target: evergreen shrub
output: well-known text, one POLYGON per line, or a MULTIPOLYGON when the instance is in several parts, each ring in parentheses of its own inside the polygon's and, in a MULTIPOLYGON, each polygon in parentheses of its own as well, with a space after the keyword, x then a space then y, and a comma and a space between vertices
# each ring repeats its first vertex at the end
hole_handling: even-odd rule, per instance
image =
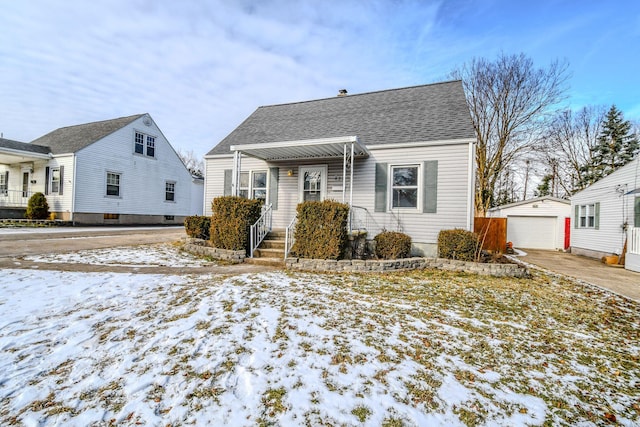
POLYGON ((210 235, 211 219, 210 217, 202 216, 195 215, 186 217, 184 222, 186 234, 190 237, 199 239, 208 240, 210 235))
POLYGON ((28 201, 27 210, 26 208, 25 217, 29 219, 47 219, 49 216, 49 208, 48 203, 44 194, 40 192, 37 192, 32 195, 28 201))
POLYGON ((210 240, 213 247, 230 250, 244 250, 248 252, 250 227, 260 218, 262 202, 256 199, 250 199, 234 196, 225 196, 216 198, 212 201, 212 210, 213 214, 211 219, 210 236, 210 240))
POLYGON ((291 252, 297 256, 304 258, 327 259, 337 260, 342 256, 348 240, 347 231, 347 225, 349 213, 349 205, 334 201, 326 200, 321 202, 311 201, 300 203, 297 207, 297 216, 298 220, 295 231, 295 242, 291 252))
POLYGON ((453 229, 449 230, 441 230, 438 236, 438 247, 439 257, 449 259, 468 261, 476 261, 480 247, 479 238, 477 234, 463 229, 453 229))
POLYGON ((411 248, 411 237, 404 233, 389 231, 383 231, 374 237, 375 245, 375 252, 377 257, 383 259, 393 259, 406 258, 410 256, 411 248))

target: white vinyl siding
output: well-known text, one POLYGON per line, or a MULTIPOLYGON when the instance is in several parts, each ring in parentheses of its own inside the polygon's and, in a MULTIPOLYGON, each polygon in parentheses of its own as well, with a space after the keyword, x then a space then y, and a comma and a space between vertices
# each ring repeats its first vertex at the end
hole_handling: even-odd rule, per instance
MULTIPOLYGON (((354 178, 353 205, 366 208, 370 222, 367 238, 371 239, 383 230, 402 231, 410 235, 415 243, 435 244, 440 229, 467 228, 469 207, 469 185, 468 181, 469 153, 469 143, 410 148, 380 149, 369 147, 371 154, 368 158, 355 158, 354 163, 354 178), (438 161, 437 194, 437 212, 425 214, 421 208, 409 211, 374 212, 375 187, 374 189, 376 163, 384 162, 390 165, 422 164, 428 161, 438 161), (411 159, 417 163, 407 163, 407 159, 411 159)), ((249 157, 243 157, 241 163, 242 171, 279 167, 278 207, 273 216, 273 228, 285 228, 294 216, 299 199, 299 167, 324 164, 328 166, 326 198, 343 202, 343 162, 341 158, 328 161, 319 159, 297 162, 277 162, 269 163, 249 157), (290 169, 293 175, 287 174, 290 169)), ((211 200, 224 194, 224 171, 232 168, 233 160, 231 155, 227 157, 205 158, 206 169, 205 188, 205 215, 211 215, 211 200)), ((349 173, 347 173, 347 182, 344 202, 349 203, 349 173)))
POLYGON ((638 170, 640 170, 640 157, 584 190, 571 196, 572 212, 572 228, 571 243, 572 251, 591 251, 583 253, 595 256, 601 256, 607 254, 620 254, 622 250, 626 236, 624 224, 630 227, 634 225, 634 194, 626 194, 639 188, 638 170), (598 216, 595 227, 576 227, 575 208, 594 204, 599 203, 598 216))
MULTIPOLYGON (((77 152, 75 179, 77 183, 75 191, 75 211, 81 213, 105 213, 162 216, 166 215, 183 216, 194 214, 191 204, 191 195, 192 177, 174 150, 154 123, 149 127, 145 126, 140 119, 77 152), (132 139, 136 129, 144 128, 150 135, 155 135, 154 148, 155 158, 131 154, 132 139), (117 172, 122 174, 120 186, 120 198, 106 197, 106 172, 117 172), (167 181, 175 182, 175 203, 165 203, 167 181)), ((73 175, 65 169, 65 180, 73 175)), ((65 195, 70 193, 65 186, 65 195)))

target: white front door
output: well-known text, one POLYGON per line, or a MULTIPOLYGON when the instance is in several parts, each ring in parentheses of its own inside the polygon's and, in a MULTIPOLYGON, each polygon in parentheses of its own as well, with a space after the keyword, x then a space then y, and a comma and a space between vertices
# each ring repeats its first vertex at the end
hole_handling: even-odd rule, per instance
POLYGON ((320 165, 316 166, 299 167, 299 199, 301 202, 310 201, 320 201, 325 200, 327 184, 327 165, 320 165))

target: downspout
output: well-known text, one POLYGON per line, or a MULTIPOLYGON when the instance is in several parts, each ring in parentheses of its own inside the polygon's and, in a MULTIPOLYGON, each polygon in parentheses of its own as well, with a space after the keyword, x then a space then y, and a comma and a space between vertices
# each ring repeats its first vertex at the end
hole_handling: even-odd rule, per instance
POLYGON ((474 215, 475 209, 474 202, 475 180, 475 172, 476 154, 475 145, 476 143, 474 139, 474 142, 469 143, 469 150, 468 157, 469 161, 468 172, 468 183, 469 187, 468 192, 468 202, 467 221, 467 225, 468 231, 474 231, 474 215))
POLYGON ((349 207, 351 208, 353 204, 353 181, 354 159, 354 143, 352 140, 351 144, 351 148, 350 169, 350 190, 349 207))
POLYGON ((73 157, 72 164, 73 166, 72 181, 71 207, 70 218, 73 226, 75 226, 74 215, 75 211, 76 191, 76 185, 77 163, 76 161, 77 157, 75 153, 73 153, 73 157))
POLYGON ((346 142, 343 146, 343 178, 342 183, 343 181, 342 190, 342 203, 346 202, 345 201, 346 193, 346 178, 347 158, 347 149, 346 142))

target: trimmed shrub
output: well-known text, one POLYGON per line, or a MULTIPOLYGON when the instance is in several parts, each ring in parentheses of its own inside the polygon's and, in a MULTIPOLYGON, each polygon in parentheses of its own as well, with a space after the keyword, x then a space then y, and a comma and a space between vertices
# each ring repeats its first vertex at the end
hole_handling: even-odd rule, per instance
POLYGON ((378 258, 387 259, 393 259, 406 258, 410 256, 411 248, 411 237, 403 233, 390 231, 383 231, 374 237, 375 245, 375 253, 378 258))
POLYGON ((199 239, 208 240, 210 235, 211 219, 210 217, 202 216, 195 215, 186 217, 184 222, 186 234, 190 237, 199 239))
POLYGON ((214 199, 212 203, 212 208, 213 214, 211 220, 210 235, 210 239, 212 246, 220 249, 235 250, 248 250, 250 227, 260 218, 262 202, 260 200, 250 199, 234 196, 225 196, 214 199))
POLYGON ((477 234, 463 229, 454 229, 450 230, 441 230, 438 236, 438 245, 439 257, 449 259, 468 261, 476 261, 480 248, 479 239, 477 234))
POLYGON ((349 205, 334 201, 326 200, 321 202, 311 201, 300 203, 297 207, 297 216, 298 220, 295 231, 295 241, 292 251, 297 257, 338 260, 342 255, 347 243, 347 225, 349 213, 349 205))
POLYGON ((25 217, 29 219, 47 219, 49 216, 49 208, 48 203, 44 194, 40 192, 37 192, 32 195, 28 201, 27 210, 26 208, 25 217))

